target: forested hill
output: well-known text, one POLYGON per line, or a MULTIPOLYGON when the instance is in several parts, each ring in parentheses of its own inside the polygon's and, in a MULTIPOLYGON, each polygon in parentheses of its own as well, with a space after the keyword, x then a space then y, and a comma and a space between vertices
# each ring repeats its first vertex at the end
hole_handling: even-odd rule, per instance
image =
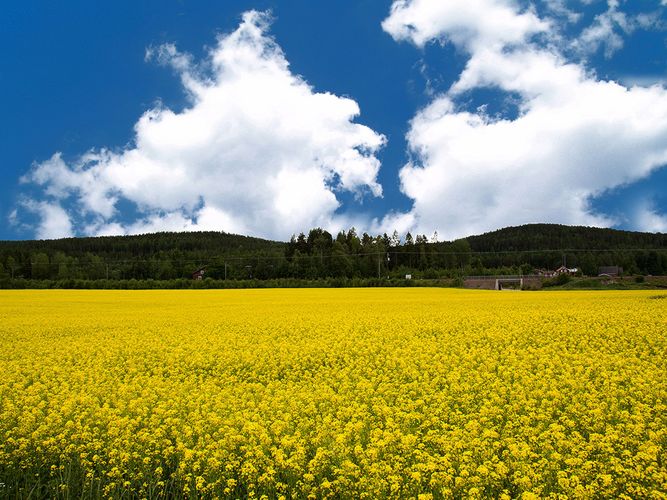
POLYGON ((194 271, 213 262, 222 257, 231 261, 240 262, 245 259, 274 258, 284 256, 285 243, 220 232, 161 232, 152 234, 58 239, 54 240, 0 241, 0 276, 21 277, 31 279, 164 279, 189 278, 194 271))
POLYGON ((509 227, 480 235, 466 238, 473 252, 498 252, 517 251, 521 252, 556 249, 561 250, 609 250, 632 249, 667 249, 667 234, 634 232, 599 228, 550 224, 531 224, 514 227, 509 227))
POLYGON ((424 235, 360 235, 353 229, 333 235, 323 229, 312 229, 306 234, 295 235, 288 243, 217 232, 172 233, 34 241, 0 241, 0 287, 21 287, 21 280, 41 280, 61 283, 63 287, 72 286, 71 280, 191 280, 196 271, 205 268, 204 276, 213 280, 244 280, 354 278, 403 278, 408 274, 416 278, 459 278, 464 275, 497 274, 529 274, 542 270, 555 269, 564 263, 580 269, 585 275, 596 277, 601 266, 620 266, 628 274, 667 275, 667 235, 545 224, 537 224, 503 229, 450 242, 438 242, 424 235))
POLYGON ((0 241, 0 252, 43 252, 50 254, 61 252, 74 257, 91 253, 106 259, 145 259, 164 254, 179 254, 193 258, 207 258, 221 254, 251 254, 258 251, 268 251, 283 252, 284 243, 246 236, 211 231, 209 232, 162 232, 142 235, 69 238, 53 240, 0 241))

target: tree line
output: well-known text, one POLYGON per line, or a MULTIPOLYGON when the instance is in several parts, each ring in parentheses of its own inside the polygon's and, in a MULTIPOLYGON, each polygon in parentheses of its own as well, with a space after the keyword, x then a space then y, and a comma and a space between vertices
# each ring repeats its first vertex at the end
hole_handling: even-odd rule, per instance
POLYGON ((510 228, 454 241, 439 242, 437 235, 387 234, 378 235, 360 234, 353 228, 333 235, 320 227, 295 235, 287 243, 216 232, 182 233, 159 233, 146 235, 35 241, 0 241, 0 286, 12 286, 21 280, 70 282, 75 280, 123 282, 152 280, 163 283, 165 287, 185 287, 183 280, 191 280, 195 272, 203 269, 203 277, 210 280, 253 282, 272 280, 370 280, 441 279, 458 279, 470 275, 532 274, 542 270, 552 270, 563 264, 580 270, 583 275, 595 276, 601 266, 621 266, 627 274, 667 275, 667 235, 542 224, 510 228))

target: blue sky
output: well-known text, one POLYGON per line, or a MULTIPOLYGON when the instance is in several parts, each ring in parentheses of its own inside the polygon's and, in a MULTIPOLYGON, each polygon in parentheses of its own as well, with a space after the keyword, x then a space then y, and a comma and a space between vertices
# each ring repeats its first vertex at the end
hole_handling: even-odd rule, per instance
POLYGON ((453 238, 523 223, 552 222, 667 232, 667 58, 667 15, 661 1, 547 0, 526 3, 507 0, 305 1, 257 1, 77 2, 17 2, 7 6, 0 22, 0 90, 4 96, 0 196, 0 239, 51 238, 72 235, 123 234, 160 230, 223 230, 280 239, 317 225, 334 231, 352 226, 371 232, 411 231, 453 238))

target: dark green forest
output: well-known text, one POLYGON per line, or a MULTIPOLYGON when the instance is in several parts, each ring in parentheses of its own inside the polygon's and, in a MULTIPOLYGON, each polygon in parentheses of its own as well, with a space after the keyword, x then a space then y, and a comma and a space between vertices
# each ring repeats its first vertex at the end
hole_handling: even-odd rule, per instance
POLYGON ((333 235, 319 228, 294 236, 286 243, 218 232, 172 233, 33 241, 0 241, 0 286, 18 288, 34 286, 37 281, 45 286, 68 287, 85 287, 81 282, 95 282, 101 287, 132 287, 138 282, 154 282, 151 287, 190 287, 194 272, 203 270, 203 281, 248 283, 288 280, 292 284, 322 280, 403 280, 407 274, 414 279, 459 279, 471 275, 530 275, 542 270, 553 270, 563 264, 578 268, 583 275, 596 277, 600 266, 621 266, 627 275, 667 275, 667 235, 547 224, 537 224, 508 228, 455 241, 437 242, 437 235, 379 235, 359 234, 353 229, 333 235))

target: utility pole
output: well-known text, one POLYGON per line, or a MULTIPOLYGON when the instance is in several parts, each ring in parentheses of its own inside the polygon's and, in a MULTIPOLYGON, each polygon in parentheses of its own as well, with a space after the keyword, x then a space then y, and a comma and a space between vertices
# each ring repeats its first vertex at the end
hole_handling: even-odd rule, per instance
POLYGON ((389 279, 389 272, 391 268, 391 260, 390 253, 388 252, 386 253, 387 263, 386 265, 387 269, 387 279, 389 279))
POLYGON ((9 256, 7 260, 7 265, 9 268, 11 272, 11 277, 12 281, 14 279, 15 267, 15 262, 13 258, 14 257, 9 256))
POLYGON ((224 278, 226 281, 227 277, 227 264, 225 260, 224 265, 224 278))
POLYGON ((108 282, 109 278, 109 265, 110 264, 106 263, 106 279, 108 282))

